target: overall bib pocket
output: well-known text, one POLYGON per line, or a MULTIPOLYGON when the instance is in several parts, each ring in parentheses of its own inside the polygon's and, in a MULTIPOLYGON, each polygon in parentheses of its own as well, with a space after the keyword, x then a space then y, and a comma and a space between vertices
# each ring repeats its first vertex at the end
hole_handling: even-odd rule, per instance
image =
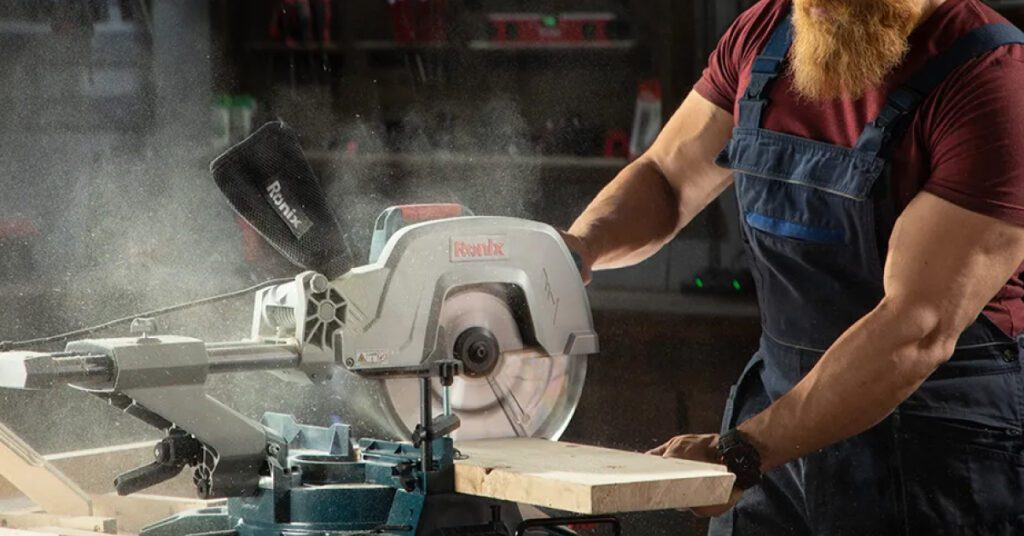
POLYGON ((1024 534, 1024 442, 1018 430, 992 428, 967 420, 901 415, 897 440, 901 462, 901 477, 906 514, 905 524, 911 534, 1016 535, 1024 534))
POLYGON ((842 245, 848 241, 845 232, 841 229, 819 226, 808 225, 768 216, 754 212, 747 212, 745 216, 745 220, 749 226, 760 231, 792 239, 797 241, 828 245, 842 245))
POLYGON ((936 370, 898 409, 907 427, 919 422, 939 424, 949 442, 967 444, 976 443, 983 447, 992 444, 991 440, 995 435, 1019 439, 1024 432, 1024 374, 1021 367, 1020 350, 1016 343, 993 343, 958 349, 951 359, 936 370))

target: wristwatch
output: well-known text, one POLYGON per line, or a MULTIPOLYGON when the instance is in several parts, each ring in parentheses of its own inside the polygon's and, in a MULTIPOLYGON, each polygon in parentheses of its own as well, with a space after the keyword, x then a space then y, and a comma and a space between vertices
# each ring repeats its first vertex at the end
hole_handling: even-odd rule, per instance
POLYGON ((748 442, 738 430, 732 429, 721 435, 717 447, 722 462, 736 477, 735 487, 746 490, 762 482, 763 475, 760 468, 761 464, 761 459, 760 455, 754 446, 748 442))

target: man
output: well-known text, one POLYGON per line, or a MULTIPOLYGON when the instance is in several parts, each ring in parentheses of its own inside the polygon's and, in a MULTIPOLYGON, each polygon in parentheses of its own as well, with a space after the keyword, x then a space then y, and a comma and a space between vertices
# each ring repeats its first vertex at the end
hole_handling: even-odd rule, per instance
POLYGON ((763 0, 742 15, 723 38, 704 75, 650 150, 605 188, 565 235, 568 245, 583 258, 583 273, 635 264, 657 251, 734 181, 762 309, 763 343, 729 396, 722 435, 678 436, 650 453, 725 463, 738 477, 731 505, 699 512, 715 516, 710 533, 754 535, 1024 534, 1024 378, 1015 338, 1024 328, 1024 110, 1024 36, 979 0, 763 0))

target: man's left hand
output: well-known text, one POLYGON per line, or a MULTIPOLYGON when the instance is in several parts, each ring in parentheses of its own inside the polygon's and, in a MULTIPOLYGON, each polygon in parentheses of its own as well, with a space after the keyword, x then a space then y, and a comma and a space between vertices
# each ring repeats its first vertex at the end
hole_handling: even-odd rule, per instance
MULTIPOLYGON (((708 434, 706 435, 681 435, 673 438, 659 447, 650 450, 646 453, 667 458, 676 458, 716 464, 722 464, 717 448, 719 438, 719 434, 708 434)), ((702 517, 717 517, 729 511, 739 500, 744 492, 734 486, 728 504, 691 509, 695 515, 702 517)))

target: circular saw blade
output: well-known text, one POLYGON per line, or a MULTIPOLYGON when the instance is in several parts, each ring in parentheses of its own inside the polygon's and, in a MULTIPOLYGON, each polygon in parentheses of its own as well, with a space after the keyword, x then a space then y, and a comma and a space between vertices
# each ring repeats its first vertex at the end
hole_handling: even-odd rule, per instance
MULTIPOLYGON (((462 375, 456 378, 450 390, 450 400, 453 413, 459 416, 462 424, 452 437, 464 440, 524 436, 557 440, 569 423, 581 396, 587 365, 587 356, 540 356, 530 352, 522 352, 524 345, 518 325, 501 287, 476 287, 455 292, 442 303, 439 319, 442 341, 450 356, 459 335, 473 328, 485 328, 497 339, 501 356, 491 372, 477 377, 462 375)), ((419 391, 417 379, 385 379, 385 392, 398 416, 411 431, 420 420, 419 391)), ((435 414, 440 412, 442 401, 442 388, 436 379, 433 384, 435 414)))

